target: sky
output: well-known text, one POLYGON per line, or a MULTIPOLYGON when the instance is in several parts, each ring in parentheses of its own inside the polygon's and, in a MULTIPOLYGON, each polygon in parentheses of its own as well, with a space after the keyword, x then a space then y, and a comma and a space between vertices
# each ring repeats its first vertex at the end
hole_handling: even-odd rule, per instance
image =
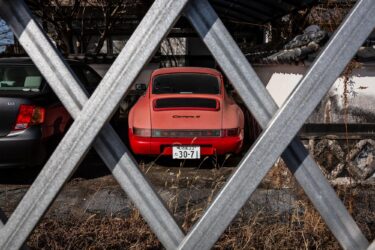
POLYGON ((6 45, 9 45, 14 44, 14 38, 13 34, 10 29, 3 20, 0 19, 0 53, 2 53, 5 51, 6 47, 6 45))

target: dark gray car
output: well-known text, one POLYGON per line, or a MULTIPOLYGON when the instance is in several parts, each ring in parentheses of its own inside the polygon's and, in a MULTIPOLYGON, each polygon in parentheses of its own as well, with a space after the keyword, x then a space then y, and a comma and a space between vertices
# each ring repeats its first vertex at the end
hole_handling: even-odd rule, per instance
MULTIPOLYGON (((72 122, 72 120, 69 114, 55 95, 41 74, 29 58, 4 58, 0 60, 0 168, 9 167, 23 167, 40 165, 44 163, 49 155, 54 149, 72 122)), ((76 61, 69 60, 67 61, 88 92, 91 94, 102 78, 91 68, 87 65, 76 61)))

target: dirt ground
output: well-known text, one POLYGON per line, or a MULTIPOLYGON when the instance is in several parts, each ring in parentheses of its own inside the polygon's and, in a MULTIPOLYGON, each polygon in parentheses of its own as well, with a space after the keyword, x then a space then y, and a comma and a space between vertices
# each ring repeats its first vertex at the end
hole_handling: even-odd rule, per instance
MULTIPOLYGON (((32 249, 162 249, 162 247, 126 194, 103 166, 85 166, 67 183, 27 242, 32 249)), ((335 249, 340 248, 338 244, 291 175, 280 162, 266 177, 214 248, 219 249, 300 248, 335 249)), ((164 159, 140 161, 140 167, 161 197, 172 212, 183 229, 188 230, 198 219, 234 170, 239 159, 232 159, 222 165, 210 159, 205 163, 190 161, 172 161, 164 159)), ((337 187, 338 193, 370 241, 374 239, 375 225, 375 209, 373 201, 375 197, 375 188, 358 186, 353 188, 337 187)), ((0 206, 9 217, 36 176, 36 170, 26 170, 23 174, 20 170, 10 171, 2 171, 0 182, 0 206)))

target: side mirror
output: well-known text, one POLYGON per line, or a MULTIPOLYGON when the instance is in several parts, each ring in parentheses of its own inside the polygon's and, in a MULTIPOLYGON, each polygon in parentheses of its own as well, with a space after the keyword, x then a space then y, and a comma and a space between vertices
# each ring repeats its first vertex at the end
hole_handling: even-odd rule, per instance
POLYGON ((224 86, 228 94, 229 93, 236 90, 234 88, 231 84, 228 83, 227 82, 224 86))
POLYGON ((135 89, 138 91, 145 91, 147 88, 146 84, 142 83, 139 83, 135 85, 135 89))

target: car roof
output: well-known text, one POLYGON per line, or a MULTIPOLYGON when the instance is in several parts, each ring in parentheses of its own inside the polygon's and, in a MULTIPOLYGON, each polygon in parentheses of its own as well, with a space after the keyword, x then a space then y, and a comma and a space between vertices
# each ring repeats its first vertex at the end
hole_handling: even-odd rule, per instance
MULTIPOLYGON (((24 65, 34 65, 33 61, 28 57, 10 57, 6 58, 0 58, 0 64, 7 64, 24 65)), ((67 62, 71 65, 80 65, 85 64, 81 62, 76 60, 66 59, 66 63, 67 62)))
POLYGON ((172 67, 168 68, 163 68, 154 70, 152 74, 153 77, 159 75, 165 74, 182 73, 192 73, 209 74, 221 77, 222 75, 220 72, 215 69, 211 68, 197 67, 172 67))

